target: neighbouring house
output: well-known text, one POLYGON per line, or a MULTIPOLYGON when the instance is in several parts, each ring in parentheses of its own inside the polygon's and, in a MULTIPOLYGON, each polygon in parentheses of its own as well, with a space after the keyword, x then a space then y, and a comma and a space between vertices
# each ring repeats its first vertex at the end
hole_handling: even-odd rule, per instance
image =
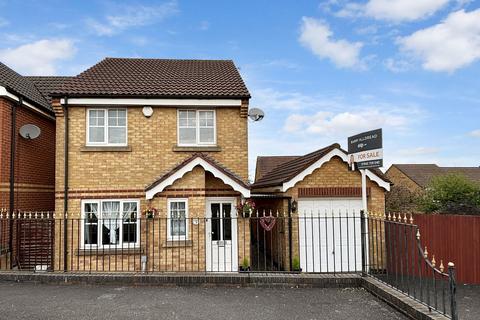
MULTIPOLYGON (((299 258, 302 270, 309 272, 335 272, 361 270, 361 232, 359 215, 362 209, 361 188, 361 173, 357 170, 353 171, 349 168, 347 154, 337 143, 302 156, 275 156, 257 157, 257 163, 255 181, 252 186, 252 197, 255 201, 260 212, 269 215, 270 209, 277 215, 288 215, 295 219, 278 219, 273 231, 264 238, 261 232, 259 237, 254 236, 259 233, 252 229, 252 243, 261 247, 260 252, 267 252, 266 256, 284 270, 291 270, 291 264, 295 257, 299 258), (290 225, 283 222, 291 221, 290 225)), ((390 183, 381 170, 366 170, 367 180, 368 212, 383 214, 385 209, 385 193, 390 190, 390 183)), ((383 238, 379 237, 379 242, 383 242, 383 238)))
POLYGON ((480 167, 441 167, 435 164, 392 164, 385 174, 392 182, 394 186, 387 197, 387 202, 393 211, 417 211, 417 204, 415 199, 422 194, 423 190, 427 187, 433 177, 449 174, 460 174, 473 181, 480 183, 480 167))
POLYGON ((240 261, 249 258, 249 223, 234 218, 237 200, 251 196, 248 182, 248 142, 247 117, 250 95, 234 63, 228 60, 190 60, 107 58, 92 67, 67 81, 56 92, 53 102, 56 118, 56 213, 67 213, 66 223, 57 225, 56 244, 56 269, 87 270, 94 264, 96 270, 139 270, 144 267, 152 271, 237 271, 240 261), (62 238, 72 239, 63 247, 62 238), (141 220, 151 215, 155 218, 150 220, 141 220))
MULTIPOLYGON (((1 214, 4 218, 18 211, 49 211, 54 210, 55 156, 55 116, 50 103, 51 99, 50 92, 62 83, 67 77, 29 77, 21 75, 0 62, 0 204, 1 214), (20 129, 26 125, 33 125, 40 129, 40 135, 32 140, 20 135, 20 129)), ((33 241, 35 236, 30 232, 26 232, 21 224, 15 226, 18 237, 8 231, 12 226, 8 224, 5 219, 0 226, 0 252, 13 251, 16 262, 23 260, 20 244, 27 245, 33 241)), ((39 232, 36 236, 40 237, 43 233, 39 232)))

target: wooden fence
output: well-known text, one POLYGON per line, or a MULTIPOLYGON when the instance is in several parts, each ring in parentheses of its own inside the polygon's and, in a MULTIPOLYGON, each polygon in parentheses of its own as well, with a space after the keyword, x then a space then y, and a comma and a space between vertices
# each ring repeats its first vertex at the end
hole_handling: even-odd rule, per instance
POLYGON ((451 261, 455 263, 457 274, 457 280, 459 283, 480 284, 480 216, 473 216, 438 214, 414 214, 414 223, 420 228, 422 246, 426 246, 430 255, 434 255, 437 262, 443 261, 444 263, 451 261))

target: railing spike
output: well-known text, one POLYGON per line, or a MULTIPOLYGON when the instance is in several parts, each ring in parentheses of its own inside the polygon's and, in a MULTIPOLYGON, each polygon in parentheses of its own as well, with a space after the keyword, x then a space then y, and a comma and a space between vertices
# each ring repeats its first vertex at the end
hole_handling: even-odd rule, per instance
POLYGON ((433 253, 431 262, 433 267, 437 266, 436 265, 435 255, 433 253))
POLYGON ((407 213, 404 213, 404 223, 407 223, 408 221, 407 217, 407 213))
POLYGON ((391 213, 389 212, 388 211, 387 220, 391 221, 391 220, 392 216, 391 218, 391 213))
POLYGON ((439 269, 443 274, 444 270, 443 259, 442 261, 441 259, 439 269))
POLYGON ((414 214, 410 213, 410 221, 409 219, 410 224, 413 224, 414 222, 413 215, 414 214))
POLYGON ((424 258, 427 259, 428 257, 428 253, 427 246, 425 246, 424 253, 424 258))
POLYGON ((416 237, 418 241, 419 240, 420 240, 421 235, 419 229, 417 229, 416 237))

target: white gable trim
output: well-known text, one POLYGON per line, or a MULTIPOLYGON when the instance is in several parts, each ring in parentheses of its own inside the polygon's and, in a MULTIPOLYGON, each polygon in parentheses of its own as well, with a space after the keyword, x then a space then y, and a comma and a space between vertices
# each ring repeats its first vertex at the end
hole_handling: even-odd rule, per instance
MULTIPOLYGON (((226 106, 242 106, 242 99, 156 99, 134 98, 68 98, 68 104, 71 105, 100 106, 116 106, 120 105, 139 106, 169 106, 173 107, 180 106, 192 106, 196 107, 207 106, 219 106, 217 107, 226 106)), ((65 99, 61 99, 61 104, 65 104, 65 99)))
MULTIPOLYGON (((348 158, 347 154, 337 148, 331 151, 311 165, 304 170, 296 176, 288 181, 283 183, 282 188, 282 192, 286 192, 287 190, 291 188, 297 183, 301 181, 307 176, 313 173, 313 171, 321 167, 325 163, 331 160, 335 156, 339 157, 346 163, 348 163, 348 158)), ((369 170, 366 170, 366 174, 369 179, 377 183, 381 187, 390 192, 390 184, 379 177, 376 174, 369 170)))
POLYGON ((188 172, 192 171, 195 166, 199 165, 204 168, 205 171, 209 171, 216 177, 222 180, 226 184, 231 186, 234 190, 239 192, 246 198, 250 197, 250 190, 246 188, 203 159, 199 157, 197 157, 179 169, 173 174, 163 181, 151 189, 146 192, 146 199, 150 200, 158 193, 162 192, 166 187, 171 185, 177 180, 181 178, 188 172))

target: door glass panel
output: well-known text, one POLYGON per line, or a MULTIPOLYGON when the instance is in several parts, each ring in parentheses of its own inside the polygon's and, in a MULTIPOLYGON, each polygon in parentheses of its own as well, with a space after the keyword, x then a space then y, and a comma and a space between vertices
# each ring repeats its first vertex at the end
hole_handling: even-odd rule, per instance
POLYGON ((218 203, 212 203, 211 206, 212 222, 211 220, 212 231, 211 229, 212 235, 212 241, 216 241, 220 240, 220 204, 218 203))
POLYGON ((222 240, 232 240, 232 230, 231 211, 231 204, 229 203, 224 203, 223 205, 222 203, 223 215, 223 233, 224 239, 222 240))

